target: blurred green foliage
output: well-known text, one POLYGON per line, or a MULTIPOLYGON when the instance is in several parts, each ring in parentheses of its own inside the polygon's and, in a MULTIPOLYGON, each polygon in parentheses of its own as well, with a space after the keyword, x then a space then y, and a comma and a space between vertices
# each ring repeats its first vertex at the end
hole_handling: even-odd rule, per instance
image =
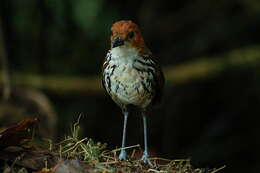
MULTIPOLYGON (((42 1, 28 0, 24 1, 12 0, 2 0, 0 7, 0 16, 3 32, 3 38, 7 54, 13 87, 30 87, 39 89, 50 98, 59 116, 58 125, 58 134, 63 135, 67 130, 68 125, 81 111, 87 114, 83 127, 87 136, 99 141, 108 142, 114 148, 121 141, 120 137, 121 127, 120 111, 117 107, 109 98, 104 96, 100 86, 98 77, 101 70, 102 61, 109 47, 110 27, 115 21, 123 19, 132 20, 139 24, 147 45, 158 58, 165 70, 166 78, 169 85, 165 88, 165 100, 161 108, 152 112, 150 133, 151 145, 155 152, 170 157, 192 157, 199 166, 212 165, 216 167, 228 162, 235 167, 228 167, 237 172, 256 172, 259 168, 259 130, 260 78, 259 63, 260 47, 260 0, 220 0, 216 1, 200 0, 168 1, 146 0, 128 0, 124 1, 114 0, 48 0, 42 1)), ((137 134, 139 119, 130 120, 129 130, 128 145, 135 144, 142 141, 136 138, 137 134)))
POLYGON ((101 64, 102 58, 105 54, 106 50, 109 46, 108 42, 110 30, 109 30, 111 23, 116 15, 115 11, 109 12, 109 10, 104 10, 104 2, 101 0, 96 1, 92 0, 85 1, 79 0, 75 3, 69 0, 65 1, 60 0, 50 1, 37 1, 29 0, 25 2, 19 1, 4 1, 1 7, 3 25, 5 32, 5 39, 12 44, 6 47, 11 50, 15 47, 15 51, 10 51, 11 68, 26 72, 47 73, 60 73, 71 74, 84 72, 91 73, 97 72, 97 68, 91 64, 101 64))

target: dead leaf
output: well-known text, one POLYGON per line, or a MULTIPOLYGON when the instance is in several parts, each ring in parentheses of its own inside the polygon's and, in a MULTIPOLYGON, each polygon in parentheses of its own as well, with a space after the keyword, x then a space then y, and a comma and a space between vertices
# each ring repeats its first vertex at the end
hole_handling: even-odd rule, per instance
POLYGON ((32 120, 24 120, 11 127, 7 128, 7 129, 0 133, 0 148, 5 148, 11 146, 23 146, 27 144, 32 138, 33 130, 34 126, 40 122, 36 119, 32 120))

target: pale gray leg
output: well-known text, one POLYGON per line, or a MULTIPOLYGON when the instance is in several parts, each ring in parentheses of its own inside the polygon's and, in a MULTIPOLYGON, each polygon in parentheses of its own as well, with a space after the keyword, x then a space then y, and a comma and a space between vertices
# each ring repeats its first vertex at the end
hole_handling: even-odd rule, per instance
POLYGON ((142 114, 143 119, 144 135, 144 145, 145 149, 143 153, 142 159, 144 163, 148 164, 149 166, 153 167, 153 166, 149 159, 148 158, 149 156, 148 151, 147 136, 147 122, 145 114, 142 114))
POLYGON ((127 111, 122 113, 124 114, 124 118, 123 133, 122 144, 120 153, 119 158, 121 160, 126 160, 127 155, 125 149, 126 134, 127 120, 128 116, 128 112, 127 111))

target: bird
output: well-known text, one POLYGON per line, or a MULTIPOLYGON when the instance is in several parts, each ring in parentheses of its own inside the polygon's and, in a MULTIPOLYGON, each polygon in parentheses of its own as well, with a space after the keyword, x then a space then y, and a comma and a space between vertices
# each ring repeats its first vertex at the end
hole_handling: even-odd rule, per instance
POLYGON ((127 160, 127 154, 125 149, 126 141, 126 136, 127 122, 130 110, 132 107, 139 111, 143 119, 144 147, 145 148, 141 159, 146 164, 152 165, 149 159, 147 136, 147 118, 153 107, 159 104, 162 98, 165 79, 157 58, 156 59, 147 47, 138 25, 130 20, 121 20, 114 23, 111 28, 112 33, 110 38, 111 42, 111 46, 106 55, 104 61, 102 68, 102 81, 103 87, 112 99, 121 109, 124 116, 123 130, 122 143, 119 156, 119 160, 127 160))

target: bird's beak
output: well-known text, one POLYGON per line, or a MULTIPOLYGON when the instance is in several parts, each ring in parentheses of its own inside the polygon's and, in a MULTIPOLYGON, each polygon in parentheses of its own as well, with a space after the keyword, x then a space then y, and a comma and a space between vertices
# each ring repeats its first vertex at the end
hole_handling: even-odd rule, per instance
POLYGON ((118 36, 113 40, 112 41, 112 48, 113 48, 124 45, 124 40, 119 36, 118 36))

